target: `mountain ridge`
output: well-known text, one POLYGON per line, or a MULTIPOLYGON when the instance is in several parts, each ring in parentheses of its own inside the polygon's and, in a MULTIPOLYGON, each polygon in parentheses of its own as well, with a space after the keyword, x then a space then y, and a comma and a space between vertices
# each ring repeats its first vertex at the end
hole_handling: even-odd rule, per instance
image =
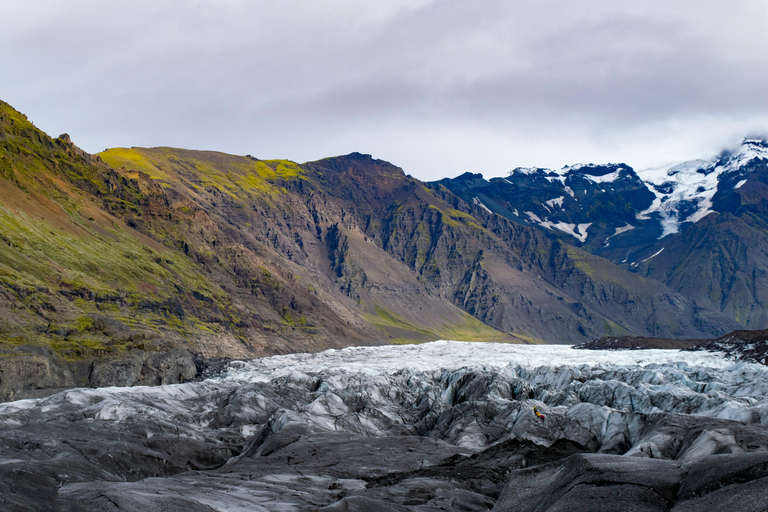
POLYGON ((632 272, 658 280, 693 300, 697 307, 716 310, 732 318, 744 328, 759 329, 768 326, 764 312, 768 304, 762 291, 765 287, 767 269, 765 235, 768 206, 768 141, 746 137, 739 147, 710 158, 636 172, 625 164, 567 166, 560 172, 537 168, 512 170, 508 177, 486 180, 479 174, 461 176, 437 182, 461 196, 518 223, 539 229, 552 239, 566 241, 632 272))

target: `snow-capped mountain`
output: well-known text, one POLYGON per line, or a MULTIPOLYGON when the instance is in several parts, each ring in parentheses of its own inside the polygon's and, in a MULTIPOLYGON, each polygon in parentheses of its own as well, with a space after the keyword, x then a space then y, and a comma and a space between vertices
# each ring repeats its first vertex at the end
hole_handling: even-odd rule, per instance
POLYGON ((681 223, 686 222, 697 222, 713 211, 713 198, 718 191, 736 190, 748 183, 748 176, 759 164, 768 162, 768 142, 764 140, 747 138, 737 150, 724 152, 717 156, 706 160, 695 160, 658 168, 640 171, 638 174, 656 196, 651 206, 645 211, 638 213, 637 220, 645 220, 656 214, 662 226, 662 237, 679 232, 681 223))
POLYGON ((558 172, 549 169, 533 168, 516 168, 505 178, 494 178, 489 181, 483 180, 482 175, 467 173, 455 179, 441 181, 449 190, 474 203, 517 222, 542 228, 555 237, 561 237, 575 244, 590 244, 595 238, 606 239, 628 224, 635 222, 636 212, 648 208, 656 197, 630 166, 622 164, 582 165, 567 167, 558 172))
POLYGON ((710 307, 728 314, 747 328, 768 328, 768 317, 763 314, 768 298, 762 290, 768 288, 768 143, 764 138, 748 137, 736 148, 713 157, 638 171, 625 164, 582 164, 567 166, 558 171, 539 168, 516 168, 505 178, 483 179, 482 175, 467 173, 454 179, 437 182, 468 202, 522 224, 536 227, 552 238, 581 247, 626 269, 659 280, 694 299, 701 308, 710 307))
POLYGON ((647 230, 658 231, 657 238, 680 232, 682 223, 696 223, 710 213, 718 211, 713 202, 716 193, 739 189, 749 181, 751 173, 763 169, 768 161, 768 140, 747 137, 738 148, 708 159, 695 160, 638 171, 625 164, 576 164, 557 171, 544 168, 516 168, 505 178, 493 178, 487 182, 480 174, 467 173, 454 179, 447 179, 440 182, 466 200, 516 221, 546 229, 554 236, 568 235, 562 238, 570 243, 609 246, 613 238, 642 226, 647 230))

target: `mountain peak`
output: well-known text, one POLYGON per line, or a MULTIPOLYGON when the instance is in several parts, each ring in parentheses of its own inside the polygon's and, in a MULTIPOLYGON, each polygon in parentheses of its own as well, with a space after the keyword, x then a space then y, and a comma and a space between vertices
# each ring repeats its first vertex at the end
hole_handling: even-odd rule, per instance
POLYGON ((634 172, 632 168, 626 164, 622 163, 592 164, 580 164, 582 163, 563 167, 560 174, 570 174, 575 173, 584 174, 590 176, 599 177, 604 176, 623 170, 634 172))
POLYGON ((372 155, 370 154, 366 154, 358 152, 353 152, 349 154, 341 157, 354 160, 373 160, 372 155))
POLYGON ((465 172, 454 179, 459 180, 466 180, 483 179, 483 175, 480 173, 465 172))
POLYGON ((546 168, 532 167, 528 168, 522 167, 518 167, 510 171, 508 175, 512 176, 516 174, 529 175, 550 175, 555 173, 550 169, 546 168))
POLYGON ((762 134, 753 134, 747 136, 742 139, 741 144, 743 146, 755 146, 764 148, 768 149, 768 135, 762 134))

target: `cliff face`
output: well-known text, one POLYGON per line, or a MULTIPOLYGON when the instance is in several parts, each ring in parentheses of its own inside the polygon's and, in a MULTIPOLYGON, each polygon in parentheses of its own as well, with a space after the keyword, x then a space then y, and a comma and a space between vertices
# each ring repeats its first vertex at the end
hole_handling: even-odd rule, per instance
POLYGON ((572 246, 551 241, 537 229, 520 225, 463 200, 442 186, 428 186, 408 176, 397 166, 358 153, 299 165, 292 162, 168 148, 113 149, 94 156, 81 152, 65 135, 52 140, 5 103, 0 103, 0 346, 0 396, 8 397, 30 392, 29 387, 174 382, 194 377, 210 361, 220 357, 239 358, 365 344, 441 339, 576 342, 606 334, 703 337, 732 330, 734 322, 705 305, 695 304, 659 282, 624 270, 572 246), (40 359, 36 370, 23 364, 40 359))

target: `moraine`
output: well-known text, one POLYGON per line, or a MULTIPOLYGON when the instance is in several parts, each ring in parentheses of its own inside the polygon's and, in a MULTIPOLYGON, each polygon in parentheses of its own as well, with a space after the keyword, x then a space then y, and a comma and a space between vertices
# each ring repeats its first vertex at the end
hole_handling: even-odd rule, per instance
POLYGON ((563 346, 534 346, 449 342, 418 345, 343 349, 314 354, 295 354, 234 363, 221 375, 202 382, 158 387, 75 389, 37 400, 23 400, 0 405, 0 507, 4 510, 319 510, 561 510, 621 509, 629 503, 641 503, 645 510, 696 510, 705 505, 718 510, 762 510, 768 484, 768 367, 728 361, 717 353, 664 350, 630 351, 579 351, 563 346), (533 414, 534 405, 547 417, 543 422, 533 414))

